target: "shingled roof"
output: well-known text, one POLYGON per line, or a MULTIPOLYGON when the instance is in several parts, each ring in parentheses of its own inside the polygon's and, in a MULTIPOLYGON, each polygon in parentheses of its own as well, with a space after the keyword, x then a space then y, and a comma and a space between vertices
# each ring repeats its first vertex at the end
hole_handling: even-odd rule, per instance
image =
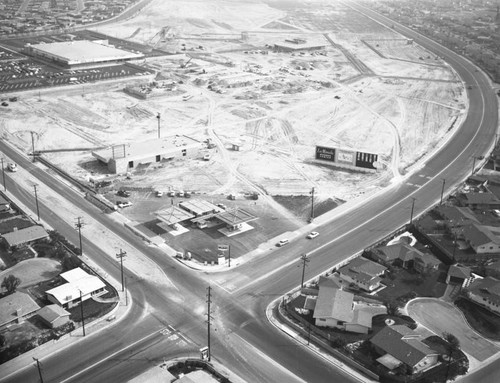
POLYGON ((395 325, 393 326, 386 326, 370 339, 371 343, 385 352, 407 365, 413 367, 417 365, 425 356, 438 354, 419 340, 420 335, 403 325, 395 325))

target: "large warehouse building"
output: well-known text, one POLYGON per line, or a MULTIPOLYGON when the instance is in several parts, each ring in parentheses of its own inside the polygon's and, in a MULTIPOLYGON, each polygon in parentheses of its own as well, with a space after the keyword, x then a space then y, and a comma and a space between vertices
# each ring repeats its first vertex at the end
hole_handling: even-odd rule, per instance
POLYGON ((98 40, 94 41, 84 40, 69 41, 28 45, 25 46, 25 52, 30 55, 56 64, 63 67, 68 68, 90 67, 121 63, 134 59, 138 59, 145 56, 141 53, 135 53, 116 48, 109 45, 107 40, 98 40))
POLYGON ((172 159, 178 157, 191 157, 197 155, 204 145, 199 141, 184 135, 176 135, 142 142, 116 145, 103 149, 92 152, 93 157, 108 165, 108 170, 113 173, 125 173, 139 165, 155 162, 160 162, 164 159, 172 159))

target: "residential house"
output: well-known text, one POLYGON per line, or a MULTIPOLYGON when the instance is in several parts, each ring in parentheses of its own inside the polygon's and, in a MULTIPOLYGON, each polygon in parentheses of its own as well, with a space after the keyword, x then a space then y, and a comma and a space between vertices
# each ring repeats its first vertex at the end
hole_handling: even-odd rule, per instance
POLYGON ((460 230, 460 235, 469 246, 473 249, 476 254, 483 254, 500 253, 500 238, 492 232, 487 227, 476 224, 471 224, 463 226, 460 230))
POLYGON ((447 228, 451 230, 454 228, 463 226, 464 225, 472 223, 480 223, 475 216, 473 211, 467 207, 447 206, 441 205, 436 210, 438 214, 443 220, 447 228))
POLYGON ((381 285, 381 280, 380 276, 383 275, 387 268, 377 263, 362 257, 357 257, 344 266, 339 269, 339 273, 340 277, 344 282, 352 284, 363 290, 370 292, 378 289, 381 285))
POLYGON ((389 369, 392 370, 403 364, 410 368, 414 374, 425 370, 437 364, 438 360, 438 353, 420 341, 420 335, 404 325, 394 325, 385 327, 372 337, 370 341, 374 349, 381 356, 376 360, 389 369))
POLYGON ((429 253, 425 253, 405 243, 397 243, 392 245, 380 247, 372 250, 373 257, 380 263, 387 265, 393 264, 405 268, 412 268, 419 272, 424 272, 432 270, 436 270, 441 262, 433 255, 429 253))
POLYGON ((452 284, 461 286, 463 288, 467 287, 471 283, 473 279, 472 273, 469 267, 458 265, 451 265, 449 268, 446 279, 446 284, 452 284))
POLYGON ((469 298, 480 305, 485 307, 496 314, 500 315, 500 280, 492 277, 488 277, 481 279, 477 279, 472 282, 469 287, 468 294, 469 298))
POLYGON ((500 208, 500 200, 493 193, 489 192, 480 193, 478 192, 472 192, 470 193, 463 193, 458 196, 459 201, 462 206, 466 206, 472 209, 478 209, 483 210, 500 208))
POLYGON ((51 304, 44 307, 38 310, 37 314, 40 318, 48 327, 52 328, 56 328, 61 326, 69 322, 70 313, 60 306, 56 304, 51 304))
POLYGON ((417 272, 422 273, 429 272, 434 270, 438 270, 441 261, 432 254, 428 253, 419 253, 421 254, 416 254, 413 260, 413 267, 417 272))
POLYGON ((372 327, 372 316, 387 313, 386 307, 381 305, 369 305, 362 303, 354 302, 354 294, 342 290, 340 285, 331 278, 320 277, 319 286, 319 291, 317 300, 306 300, 304 307, 309 309, 313 309, 313 317, 315 320, 315 325, 319 327, 328 327, 358 333, 368 333, 372 327), (311 305, 312 301, 316 304, 311 305))
POLYGON ((45 239, 49 237, 49 235, 43 227, 38 225, 28 227, 24 228, 12 231, 13 232, 3 234, 0 236, 6 243, 9 248, 16 246, 18 246, 30 244, 38 240, 45 239))
POLYGON ((23 292, 16 292, 0 299, 0 330, 2 330, 10 325, 23 323, 24 320, 35 314, 40 307, 31 297, 31 296, 23 292))
POLYGON ((45 292, 48 300, 65 308, 70 308, 77 305, 81 302, 96 296, 106 293, 105 284, 100 278, 88 274, 80 268, 76 268, 59 275, 68 282, 45 292))

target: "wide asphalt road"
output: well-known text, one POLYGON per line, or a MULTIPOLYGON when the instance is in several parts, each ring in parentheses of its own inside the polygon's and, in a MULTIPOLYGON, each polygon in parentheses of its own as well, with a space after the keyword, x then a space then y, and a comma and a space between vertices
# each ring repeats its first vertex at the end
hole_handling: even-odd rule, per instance
MULTIPOLYGON (((270 361, 269 357, 294 374, 308 382, 340 382, 353 381, 304 347, 298 345, 271 326, 265 318, 265 309, 270 302, 296 286, 300 281, 300 270, 294 262, 304 252, 312 252, 307 272, 308 277, 315 275, 339 261, 359 251, 409 221, 411 198, 415 198, 415 216, 439 200, 443 178, 448 189, 465 178, 470 174, 474 156, 485 155, 492 145, 497 123, 497 111, 496 98, 485 76, 464 59, 417 35, 410 35, 418 42, 446 59, 472 88, 468 90, 470 98, 470 112, 460 132, 417 173, 404 182, 389 189, 377 196, 375 200, 363 204, 352 213, 334 219, 330 224, 318 229, 322 234, 314 241, 298 240, 264 258, 258 259, 231 271, 213 276, 195 273, 184 268, 157 250, 146 246, 128 232, 91 207, 76 194, 38 169, 27 164, 14 153, 6 153, 22 166, 28 168, 39 181, 57 189, 60 193, 153 259, 164 269, 175 285, 181 287, 182 303, 162 293, 152 284, 136 279, 137 289, 133 291, 134 299, 153 309, 151 315, 138 319, 128 328, 115 325, 98 337, 91 337, 64 352, 43 360, 46 373, 56 381, 102 381, 121 381, 124 376, 129 377, 173 352, 167 347, 162 349, 153 333, 163 326, 172 325, 198 347, 205 344, 205 333, 203 315, 205 288, 210 281, 214 281, 213 301, 214 331, 213 353, 216 358, 250 382, 298 381, 270 361), (122 363, 135 361, 135 355, 140 355, 141 363, 122 363), (90 366, 83 375, 73 375, 90 366), (320 250, 312 251, 320 244, 326 244, 320 250)), ((11 381, 36 381, 36 369, 28 369, 11 381)), ((55 222, 49 214, 47 221, 70 238, 70 226, 55 222)), ((102 266, 106 271, 117 273, 116 262, 111 265, 104 260, 102 266)), ((0 143, 0 151, 9 150, 0 143)), ((25 196, 26 203, 30 206, 29 199, 25 196)), ((90 245, 85 241, 84 248, 90 245)))

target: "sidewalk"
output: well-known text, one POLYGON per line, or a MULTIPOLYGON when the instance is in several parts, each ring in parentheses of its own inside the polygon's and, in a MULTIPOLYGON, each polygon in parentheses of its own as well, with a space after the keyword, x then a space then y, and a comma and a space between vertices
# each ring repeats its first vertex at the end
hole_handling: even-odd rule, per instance
MULTIPOLYGON (((17 372, 33 366, 33 358, 39 359, 42 363, 45 357, 58 353, 69 347, 82 339, 82 328, 80 327, 69 333, 57 340, 52 340, 37 347, 1 365, 0 366, 0 382, 17 372)), ((132 299, 129 291, 121 292, 121 283, 113 278, 98 267, 94 262, 84 255, 84 262, 102 277, 118 291, 119 297, 119 301, 116 307, 108 314, 85 325, 86 337, 90 336, 94 336, 110 326, 116 325, 128 312, 132 306, 132 299)), ((30 217, 36 222, 36 216, 25 206, 11 194, 7 193, 8 198, 12 200, 26 215, 30 217)), ((52 227, 42 220, 44 228, 52 230, 52 227)))
MULTIPOLYGON (((281 322, 275 315, 275 310, 279 310, 279 301, 283 298, 278 298, 269 304, 266 310, 266 315, 269 322, 275 327, 293 339, 297 343, 302 346, 309 349, 310 352, 313 352, 328 362, 360 382, 369 383, 377 382, 371 379, 337 359, 322 349, 321 347, 317 346, 303 337, 298 331, 293 328, 297 325, 289 321, 286 323, 281 322)), ((287 321, 287 316, 283 316, 287 321)))

